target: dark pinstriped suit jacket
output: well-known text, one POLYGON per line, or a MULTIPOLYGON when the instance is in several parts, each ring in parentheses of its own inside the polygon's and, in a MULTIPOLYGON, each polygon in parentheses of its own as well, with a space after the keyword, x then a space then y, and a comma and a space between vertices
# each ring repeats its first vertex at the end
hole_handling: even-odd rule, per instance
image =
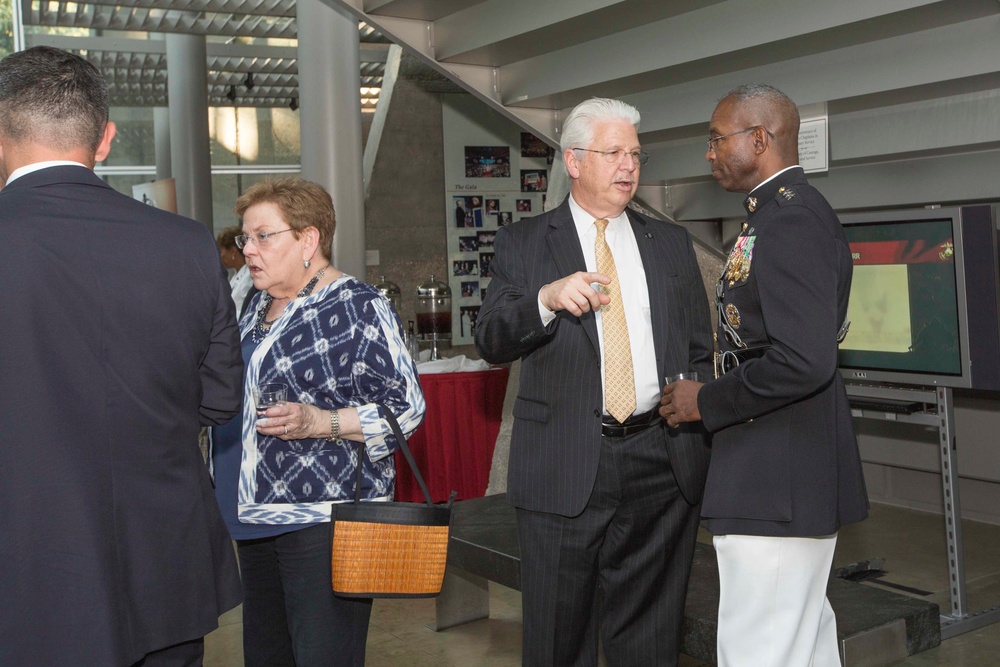
MULTIPOLYGON (((563 310, 548 327, 543 327, 536 303, 540 287, 578 271, 586 271, 586 264, 567 199, 557 209, 500 229, 496 235, 489 290, 476 323, 476 347, 482 357, 495 364, 522 359, 520 387, 515 401, 507 496, 515 507, 576 517, 585 507, 596 479, 601 443, 602 390, 600 354, 595 316, 591 311, 578 318, 563 310)), ((684 228, 628 211, 647 279, 657 368, 659 377, 691 369, 710 377, 712 352, 707 300, 689 235, 684 228)), ((692 505, 700 501, 708 466, 709 445, 699 423, 672 430, 660 425, 678 486, 692 505)))

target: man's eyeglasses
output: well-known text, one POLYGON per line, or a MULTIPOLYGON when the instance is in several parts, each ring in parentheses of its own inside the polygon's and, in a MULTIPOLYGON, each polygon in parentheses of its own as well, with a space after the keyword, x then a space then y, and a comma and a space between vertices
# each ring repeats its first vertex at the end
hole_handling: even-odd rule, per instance
POLYGON ((603 155, 606 162, 613 164, 617 164, 623 162, 626 155, 630 156, 634 162, 640 165, 646 164, 649 159, 649 154, 643 151, 628 151, 621 149, 610 151, 604 151, 582 148, 574 148, 571 150, 577 150, 596 153, 603 155))
POLYGON ((717 142, 723 139, 733 136, 753 131, 758 128, 764 129, 767 134, 773 139, 776 138, 774 134, 762 126, 753 126, 734 132, 709 138, 706 143, 708 151, 712 151, 715 150, 717 142))
POLYGON ((270 237, 279 234, 294 230, 290 228, 288 229, 272 232, 260 233, 252 235, 239 235, 235 237, 235 242, 238 248, 242 250, 251 240, 259 248, 267 247, 270 237))

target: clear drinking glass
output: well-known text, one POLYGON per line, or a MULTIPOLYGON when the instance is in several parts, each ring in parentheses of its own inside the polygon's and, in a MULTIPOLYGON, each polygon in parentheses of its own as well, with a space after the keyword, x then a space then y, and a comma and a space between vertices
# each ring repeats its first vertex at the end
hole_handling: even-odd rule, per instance
POLYGON ((287 385, 283 383, 263 383, 257 385, 254 392, 257 412, 259 417, 263 416, 263 412, 268 408, 283 405, 287 402, 287 385))
POLYGON ((689 371, 667 376, 665 379, 667 385, 677 381, 682 380, 698 381, 698 373, 694 371, 689 371))

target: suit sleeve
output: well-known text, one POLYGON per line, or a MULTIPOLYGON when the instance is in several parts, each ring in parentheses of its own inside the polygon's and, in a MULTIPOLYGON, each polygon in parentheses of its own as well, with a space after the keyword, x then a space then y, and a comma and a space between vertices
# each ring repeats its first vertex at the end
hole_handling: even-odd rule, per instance
POLYGON ((242 396, 242 377, 243 365, 239 333, 235 316, 235 309, 225 272, 218 257, 218 252, 213 252, 218 265, 215 303, 210 344, 198 370, 202 388, 202 401, 200 407, 200 424, 207 426, 225 423, 240 411, 242 396))
POLYGON ((838 241, 828 231, 825 223, 815 212, 803 206, 783 206, 770 224, 767 237, 758 237, 750 270, 757 272, 757 287, 762 317, 771 346, 761 358, 748 361, 716 381, 704 386, 698 396, 699 409, 706 427, 712 432, 770 412, 812 395, 832 381, 837 367, 836 333, 838 328, 837 275, 838 241))
POLYGON ((528 255, 522 246, 525 235, 515 233, 512 228, 506 227, 499 229, 494 242, 494 257, 490 265, 491 279, 487 295, 476 322, 475 341, 477 351, 483 359, 491 363, 507 363, 518 359, 545 343, 553 335, 560 318, 543 327, 538 307, 538 289, 529 285, 524 260, 528 255))
POLYGON ((690 283, 686 292, 688 300, 688 308, 691 315, 691 330, 689 344, 689 368, 698 372, 700 378, 707 379, 713 377, 713 356, 714 352, 708 296, 705 291, 700 269, 690 235, 687 235, 688 257, 687 273, 690 283))

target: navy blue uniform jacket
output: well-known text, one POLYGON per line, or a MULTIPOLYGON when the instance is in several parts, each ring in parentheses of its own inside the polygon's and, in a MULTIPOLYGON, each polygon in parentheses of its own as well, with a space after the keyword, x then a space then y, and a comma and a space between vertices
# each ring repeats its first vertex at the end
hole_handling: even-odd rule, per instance
MULTIPOLYGON (((867 517, 868 503, 855 434, 843 381, 837 369, 837 334, 846 316, 853 268, 849 247, 838 218, 823 196, 807 183, 801 168, 792 168, 752 192, 745 202, 748 212, 747 226, 741 236, 753 241, 749 272, 732 283, 724 279, 724 315, 749 348, 770 345, 762 357, 750 359, 719 379, 702 387, 697 400, 704 424, 713 434, 713 453, 702 510, 703 525, 714 533, 778 536, 820 536, 834 533, 841 526, 867 517)), ((734 348, 719 327, 718 336, 722 350, 734 348)))

